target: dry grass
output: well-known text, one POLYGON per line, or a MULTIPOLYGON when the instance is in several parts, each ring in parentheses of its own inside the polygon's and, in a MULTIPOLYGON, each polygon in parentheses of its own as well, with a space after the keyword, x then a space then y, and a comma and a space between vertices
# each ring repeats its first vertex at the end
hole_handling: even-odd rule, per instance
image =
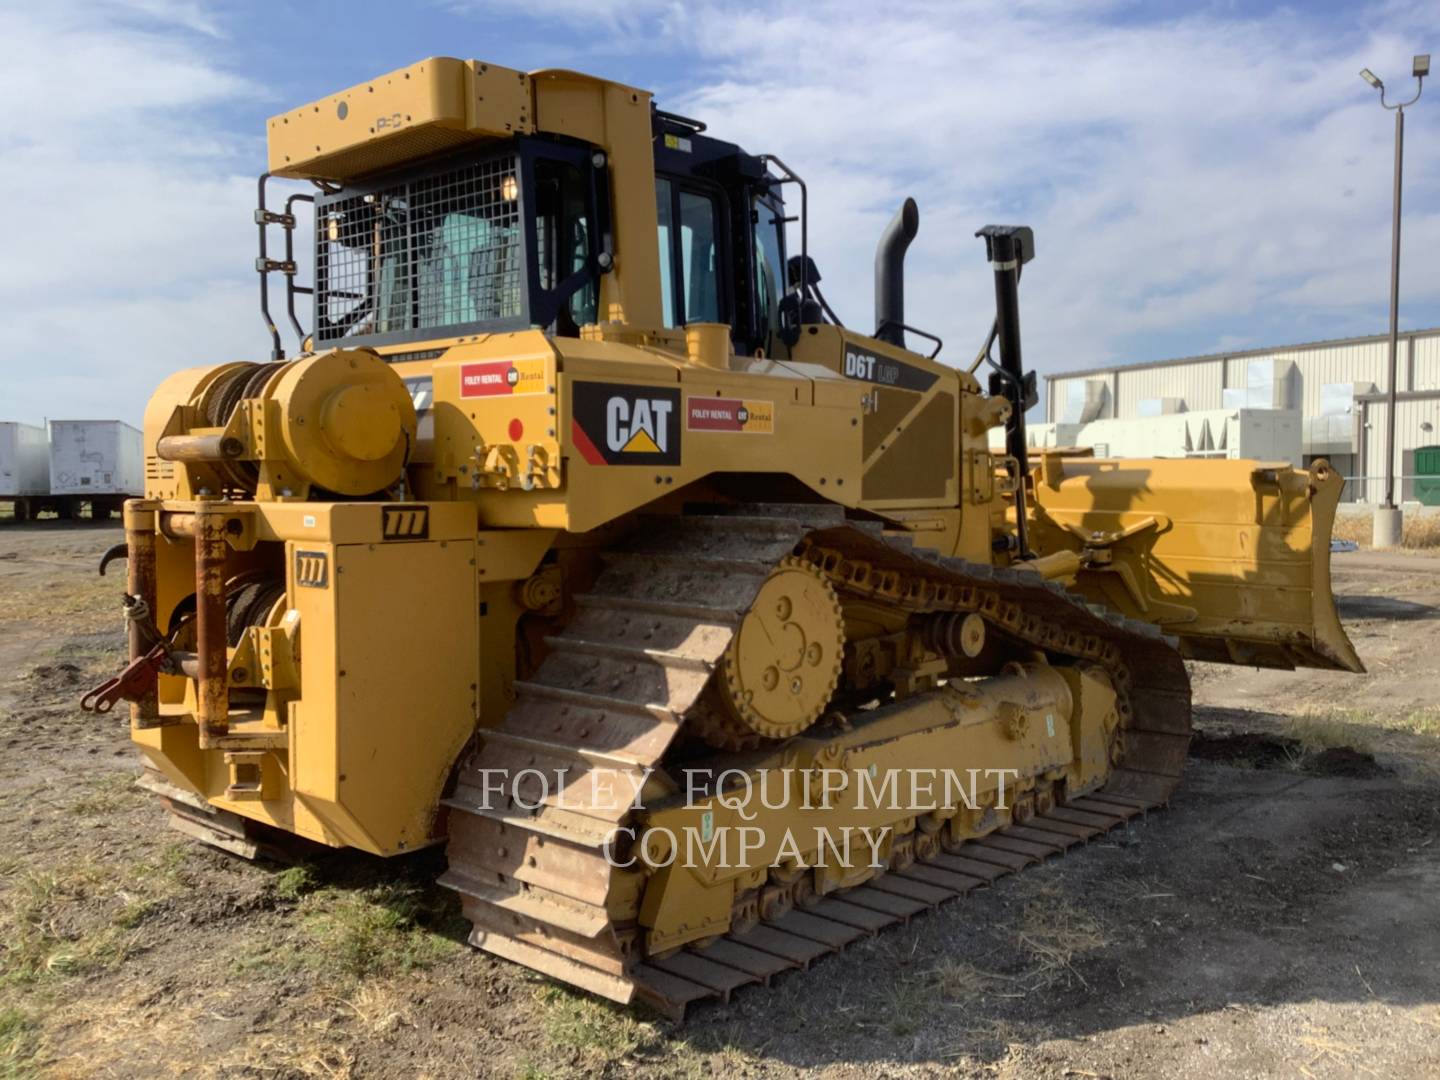
POLYGON ((351 997, 335 999, 334 1004, 351 1015, 365 1034, 372 1037, 385 1036, 401 1028, 416 1026, 414 1020, 401 996, 390 986, 378 983, 367 983, 360 986, 351 997))
POLYGON ((1371 753, 1374 749, 1373 742, 1365 728, 1375 723, 1375 717, 1371 714, 1330 711, 1329 712, 1301 714, 1287 718, 1284 725, 1284 733, 1298 741, 1305 753, 1318 753, 1329 749, 1350 748, 1363 753, 1371 753))
POLYGON ((39 620, 52 625, 63 625, 68 634, 86 633, 123 625, 118 600, 119 587, 115 579, 57 573, 52 578, 41 583, 9 588, 0 595, 0 623, 18 623, 30 620, 39 620))
POLYGON ((1411 712, 1396 722, 1398 727, 1417 735, 1440 738, 1440 706, 1433 706, 1411 712))
POLYGON ((1111 943, 1099 921, 1092 914, 1077 907, 1062 895, 1058 888, 1047 888, 1025 907, 1018 925, 1017 940, 1021 948, 1030 955, 1033 965, 1027 989, 1035 989, 1072 978, 1087 986, 1086 981, 1074 965, 1074 961, 1111 943))
POLYGON ((241 983, 232 988, 212 989, 199 1001, 166 1000, 157 1005, 153 986, 130 986, 109 993, 84 995, 57 1004, 47 1024, 66 1031, 65 1057, 43 1060, 48 1074, 63 1076, 100 1076, 299 1077, 335 1080, 353 1075, 353 1052, 336 1033, 352 1022, 351 1010, 334 998, 313 994, 296 998, 288 1007, 286 1023, 272 1027, 264 1021, 252 1027, 232 1027, 234 1034, 223 1047, 196 1054, 197 1034, 252 1014, 256 1006, 255 987, 241 983))
MULTIPOLYGON (((1408 512, 1404 517, 1402 535, 1402 547, 1417 550, 1431 550, 1440 549, 1440 514, 1408 512)), ((1373 534, 1373 515, 1369 513, 1351 512, 1337 515, 1333 530, 1333 538, 1353 541, 1363 548, 1370 548, 1373 534)))
POLYGON ((1285 733, 1298 740, 1307 751, 1314 752, 1337 747, 1348 747, 1364 752, 1375 752, 1386 733, 1435 738, 1440 738, 1440 706, 1429 706, 1403 713, 1350 709, 1334 709, 1303 713, 1287 718, 1285 733))
POLYGON ((1016 998, 1025 996, 1021 981, 1014 977, 983 970, 966 961, 946 958, 928 973, 931 983, 946 1000, 959 1004, 967 1004, 989 998, 1016 998))
MULTIPOLYGON (((953 1062, 958 1075, 982 1075, 1021 1076, 1028 1075, 1028 1071, 1007 1066, 1029 1037, 1033 1039, 1021 1025, 1001 1018, 991 1017, 976 1019, 954 1029, 953 1034, 959 1036, 941 1051, 940 1056, 953 1062), (994 1048, 986 1058, 977 1059, 976 1054, 987 1047, 994 1048)), ((1063 1075, 1073 1075, 1069 1069, 1063 1075)))
MULTIPOLYGON (((936 993, 948 1003, 962 1009, 967 1017, 977 1017, 984 1006, 1005 999, 1020 999, 1036 992, 1042 992, 1060 982, 1074 981, 1089 987, 1076 964, 1084 957, 1113 943, 1095 915, 1075 905, 1058 886, 1048 883, 1037 886, 1033 881, 1025 884, 1034 890, 1014 927, 1016 949, 1014 968, 1006 972, 984 970, 967 961, 948 957, 927 971, 924 982, 913 985, 921 990, 920 1003, 932 1001, 936 993)), ((974 1037, 983 1041, 991 1035, 975 1031, 974 1037)))
POLYGON ((1440 778, 1440 706, 1428 706, 1408 711, 1349 709, 1324 709, 1301 713, 1279 721, 1279 731, 1300 743, 1291 753, 1292 766, 1302 768, 1312 756, 1332 749, 1347 748, 1373 756, 1385 766, 1418 775, 1440 778))

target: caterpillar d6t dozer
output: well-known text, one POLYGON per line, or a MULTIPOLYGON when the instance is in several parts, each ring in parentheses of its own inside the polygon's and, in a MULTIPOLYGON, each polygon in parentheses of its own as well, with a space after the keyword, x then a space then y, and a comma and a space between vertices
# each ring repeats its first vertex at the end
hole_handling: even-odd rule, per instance
POLYGON ((949 366, 903 308, 902 258, 919 220, 909 199, 881 239, 875 265, 876 327, 846 329, 825 300, 807 244, 805 185, 782 161, 710 137, 702 123, 655 109, 647 92, 565 70, 520 72, 474 61, 431 59, 272 118, 258 215, 262 306, 275 345, 271 361, 198 366, 165 380, 146 410, 147 490, 125 513, 130 665, 85 702, 102 711, 124 698, 152 787, 182 829, 245 856, 292 836, 388 856, 446 844, 445 885, 460 895, 477 947, 617 1001, 646 1000, 668 1013, 777 974, 1092 837, 1166 801, 1180 777, 1191 729, 1186 660, 1361 670, 1329 592, 1328 541, 1341 481, 1329 468, 1233 460, 1098 460, 1080 451, 1027 451, 1023 422, 1035 385, 1022 363, 1016 286, 1035 244, 1023 226, 980 229, 997 307, 975 318, 989 339, 973 363, 949 366), (314 289, 295 283, 300 204, 314 210, 314 289), (302 346, 286 359, 265 284, 272 279, 302 346), (310 182, 282 203, 264 201, 272 176, 310 182), (313 291, 313 325, 302 331, 295 296, 313 291))

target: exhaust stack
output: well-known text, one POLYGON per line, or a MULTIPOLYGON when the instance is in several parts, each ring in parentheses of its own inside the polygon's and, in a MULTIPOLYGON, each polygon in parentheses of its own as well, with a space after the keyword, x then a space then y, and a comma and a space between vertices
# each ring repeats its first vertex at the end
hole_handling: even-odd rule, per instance
POLYGON ((904 347, 904 260, 907 249, 918 233, 918 206, 913 198, 907 197, 882 234, 875 257, 875 311, 876 323, 875 338, 904 347))

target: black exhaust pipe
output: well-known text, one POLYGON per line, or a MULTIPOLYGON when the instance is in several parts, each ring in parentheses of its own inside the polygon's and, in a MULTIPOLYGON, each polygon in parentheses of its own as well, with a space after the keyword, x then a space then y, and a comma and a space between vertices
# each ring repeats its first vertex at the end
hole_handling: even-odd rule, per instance
POLYGON ((876 323, 875 338, 903 347, 905 343, 904 282, 903 264, 907 249, 918 233, 919 216, 915 199, 907 197, 882 234, 875 257, 875 311, 876 323))
POLYGON ((990 346, 999 338, 1000 363, 993 362, 989 388, 991 396, 1004 396, 1011 404, 1011 415, 1007 423, 1007 454, 1015 462, 1016 554, 1021 560, 1033 557, 1028 547, 1026 497, 1029 472, 1025 413, 1038 402, 1035 372, 1025 370, 1021 348, 1018 289, 1022 266, 1035 256, 1033 230, 1025 226, 986 226, 975 234, 984 239, 995 281, 996 315, 990 340, 984 350, 988 358, 990 346))

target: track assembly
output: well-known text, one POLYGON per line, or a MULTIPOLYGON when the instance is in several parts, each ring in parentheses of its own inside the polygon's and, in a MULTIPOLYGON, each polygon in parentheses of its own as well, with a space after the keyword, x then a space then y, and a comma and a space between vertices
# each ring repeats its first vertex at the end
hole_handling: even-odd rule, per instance
MULTIPOLYGON (((450 807, 450 868, 441 881, 460 893, 478 946, 616 1000, 644 999, 666 1015, 680 1017, 689 1003, 768 979, 1002 876, 1058 854, 1165 802, 1179 778, 1189 740, 1190 690, 1181 657, 1157 629, 1090 606, 1033 573, 980 566, 924 550, 826 507, 748 507, 743 514, 696 516, 655 523, 607 555, 605 568, 533 677, 516 685, 517 701, 498 728, 482 732, 480 747, 462 766, 450 807), (613 865, 615 831, 679 799, 675 767, 687 732, 713 737, 717 709, 748 718, 753 755, 828 738, 830 719, 793 738, 820 714, 839 671, 836 630, 847 601, 924 614, 958 615, 952 630, 960 653, 981 652, 984 634, 969 617, 976 614, 999 633, 1113 687, 1113 724, 1102 752, 1104 777, 1083 794, 1041 785, 1020 794, 1011 814, 971 817, 972 836, 959 840, 932 814, 890 847, 885 873, 865 872, 859 884, 818 893, 812 874, 781 865, 754 868, 755 887, 737 889, 710 933, 672 946, 652 928, 667 891, 637 869, 613 865), (498 802, 486 784, 521 771, 564 773, 570 785, 562 795, 519 784, 498 802), (588 802, 582 777, 600 768, 620 779, 588 802), (782 691, 803 702, 780 728, 771 709, 782 691), (750 706, 732 711, 715 699, 718 685, 750 706), (792 732, 790 740, 758 737, 768 731, 792 732)), ((839 719, 852 742, 885 719, 883 709, 839 719)), ((934 691, 960 717, 969 684, 934 691)))

